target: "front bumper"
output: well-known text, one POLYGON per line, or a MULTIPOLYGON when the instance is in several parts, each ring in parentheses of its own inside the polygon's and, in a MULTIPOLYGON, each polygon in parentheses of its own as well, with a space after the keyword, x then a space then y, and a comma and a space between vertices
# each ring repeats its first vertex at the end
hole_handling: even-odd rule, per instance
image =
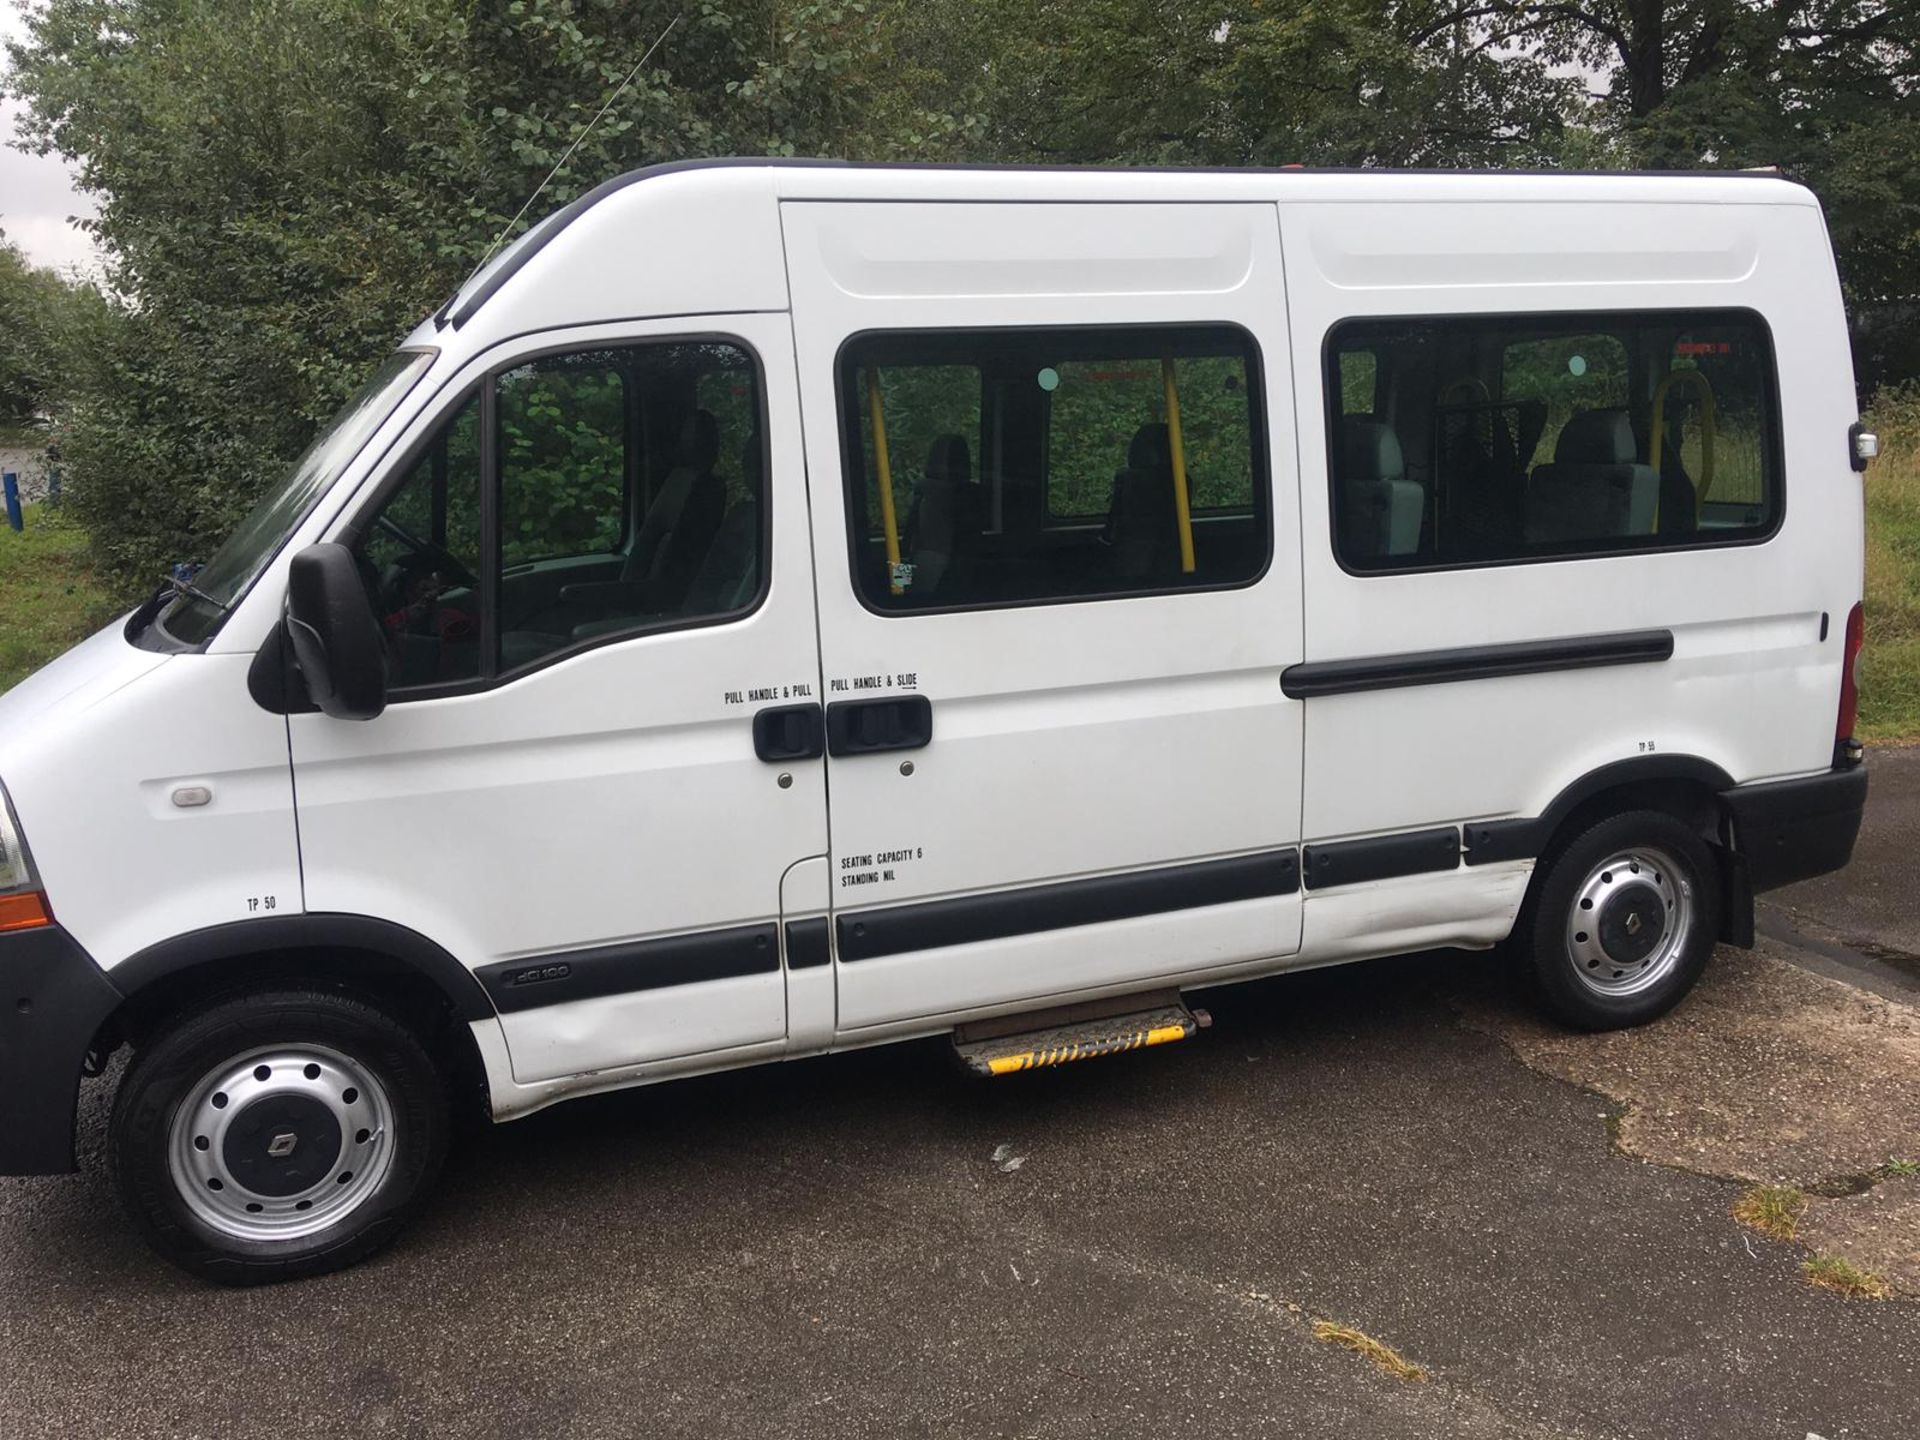
POLYGON ((102 1024, 121 1002, 121 995, 83 948, 59 926, 0 934, 0 1175, 60 1174, 74 1171, 77 1096, 86 1055, 102 1024))
POLYGON ((1852 765, 1811 777, 1771 783, 1739 786, 1722 793, 1733 818, 1735 840, 1755 893, 1841 869, 1850 860, 1862 819, 1869 781, 1864 766, 1852 765))

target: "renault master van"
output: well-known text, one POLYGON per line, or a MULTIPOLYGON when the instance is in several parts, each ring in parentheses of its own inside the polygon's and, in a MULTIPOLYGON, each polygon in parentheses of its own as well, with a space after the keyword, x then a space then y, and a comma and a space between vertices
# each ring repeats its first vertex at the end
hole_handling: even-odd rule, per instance
POLYGON ((1586 1029, 1648 1022, 1687 994, 1718 942, 1751 943, 1754 893, 1848 861, 1866 793, 1855 729, 1865 459, 1835 265, 1815 198, 1781 177, 932 169, 748 162, 669 165, 615 179, 530 230, 407 339, 208 563, 0 699, 0 1172, 43 1175, 74 1167, 77 1088, 125 1046, 104 1153, 135 1222, 165 1257, 235 1284, 319 1273, 369 1254, 422 1205, 460 1106, 505 1121, 588 1091, 942 1033, 988 1075, 1189 1036, 1191 987, 1398 952, 1510 945, 1552 1015, 1586 1029))

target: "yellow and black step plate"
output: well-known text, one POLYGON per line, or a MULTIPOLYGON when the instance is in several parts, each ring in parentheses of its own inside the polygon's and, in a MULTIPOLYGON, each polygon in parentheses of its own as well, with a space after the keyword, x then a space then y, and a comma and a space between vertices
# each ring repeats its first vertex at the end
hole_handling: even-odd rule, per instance
POLYGON ((1186 1006, 1167 1006, 1146 1011, 1110 1016, 971 1042, 956 1041, 954 1050, 969 1070, 981 1076, 999 1076, 1185 1040, 1195 1034, 1200 1023, 1186 1006))

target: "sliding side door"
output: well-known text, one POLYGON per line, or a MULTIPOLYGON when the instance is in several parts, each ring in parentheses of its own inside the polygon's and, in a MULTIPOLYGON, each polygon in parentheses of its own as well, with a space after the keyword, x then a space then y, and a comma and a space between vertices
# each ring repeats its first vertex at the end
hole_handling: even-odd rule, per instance
POLYGON ((785 210, 812 508, 829 739, 830 849, 841 1035, 1232 970, 1297 949, 1301 706, 1281 692, 1280 671, 1301 657, 1300 579, 1285 311, 1274 209, 1264 206, 788 203, 785 210))

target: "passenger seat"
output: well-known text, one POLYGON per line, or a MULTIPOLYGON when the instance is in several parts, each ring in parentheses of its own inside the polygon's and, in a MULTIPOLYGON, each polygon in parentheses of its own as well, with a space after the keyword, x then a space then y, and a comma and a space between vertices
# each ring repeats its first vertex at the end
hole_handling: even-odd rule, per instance
POLYGON ((951 433, 938 435, 931 444, 907 524, 906 551, 913 568, 909 596, 935 595, 968 542, 985 530, 985 491, 972 478, 970 450, 964 437, 951 433))
POLYGON ((1138 582, 1178 573, 1180 552, 1169 431, 1163 422, 1140 425, 1129 443, 1126 465, 1115 473, 1104 539, 1114 551, 1113 572, 1118 579, 1138 582))
POLYGON ((1651 534, 1660 491, 1660 478, 1650 466, 1638 463, 1638 449, 1628 416, 1622 409, 1575 411, 1556 440, 1554 461, 1535 468, 1527 490, 1525 534, 1528 543, 1577 541, 1651 534))
POLYGON ((1403 450, 1391 425, 1367 416, 1348 416, 1342 420, 1338 480, 1340 486, 1342 547, 1350 555, 1365 557, 1408 555, 1418 552, 1425 511, 1425 493, 1419 484, 1406 478, 1403 450))

